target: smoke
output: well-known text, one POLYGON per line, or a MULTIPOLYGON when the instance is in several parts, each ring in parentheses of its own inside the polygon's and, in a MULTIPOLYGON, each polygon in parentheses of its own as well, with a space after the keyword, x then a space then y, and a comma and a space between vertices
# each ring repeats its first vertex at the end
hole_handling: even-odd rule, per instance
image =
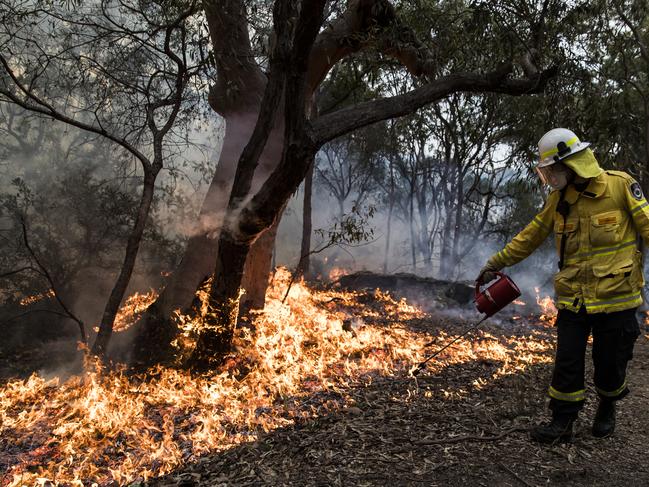
MULTIPOLYGON (((367 225, 374 229, 374 239, 358 246, 334 247, 320 254, 311 256, 314 277, 326 278, 332 268, 340 267, 349 272, 366 271, 382 273, 385 261, 388 219, 386 207, 377 205, 377 210, 367 225)), ((504 270, 517 283, 523 294, 524 299, 534 301, 536 297, 535 288, 539 288, 542 295, 552 295, 552 277, 556 271, 556 252, 554 248, 554 240, 551 235, 543 245, 522 262, 504 270)), ((391 221, 391 238, 388 255, 387 273, 407 272, 421 276, 439 278, 441 265, 439 243, 437 242, 430 263, 424 260, 418 251, 416 258, 416 266, 412 265, 412 251, 409 224, 393 214, 391 221)), ((302 225, 302 210, 303 192, 299 191, 290 201, 279 228, 276 246, 276 264, 294 268, 299 260, 302 225)), ((473 243, 476 238, 480 239, 462 259, 457 271, 450 279, 472 284, 489 257, 503 248, 505 243, 502 239, 472 234, 462 236, 458 247, 463 248, 473 243)), ((326 229, 331 227, 338 218, 339 209, 337 200, 321 190, 314 190, 312 221, 314 229, 326 229)), ((345 211, 349 211, 357 195, 353 194, 346 200, 345 211)), ((318 247, 318 239, 315 233, 312 237, 312 249, 318 247)), ((513 235, 523 229, 511 228, 513 235)), ((367 204, 376 204, 370 199, 367 204)))

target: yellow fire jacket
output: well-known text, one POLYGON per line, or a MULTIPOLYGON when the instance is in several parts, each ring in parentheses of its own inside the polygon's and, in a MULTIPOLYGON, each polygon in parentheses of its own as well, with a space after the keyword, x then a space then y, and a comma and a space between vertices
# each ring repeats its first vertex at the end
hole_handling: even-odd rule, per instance
POLYGON ((560 195, 560 191, 554 191, 550 194, 542 211, 502 250, 490 258, 490 263, 500 268, 510 266, 526 258, 554 231, 557 250, 559 254, 562 234, 566 234, 564 266, 555 276, 554 281, 557 307, 578 311, 584 304, 588 313, 611 312, 633 308, 642 304, 641 288, 644 284, 641 253, 638 249, 638 234, 649 244, 649 204, 645 198, 639 185, 630 175, 619 171, 606 171, 591 179, 587 187, 580 193, 571 185, 567 188, 564 198, 571 206, 564 226, 563 218, 556 210, 560 195))

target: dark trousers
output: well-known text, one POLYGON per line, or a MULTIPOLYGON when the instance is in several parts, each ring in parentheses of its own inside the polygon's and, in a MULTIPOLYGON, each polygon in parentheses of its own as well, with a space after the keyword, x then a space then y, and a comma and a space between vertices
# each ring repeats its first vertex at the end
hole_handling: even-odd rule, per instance
POLYGON ((585 372, 585 355, 589 334, 593 335, 592 357, 594 365, 594 384, 601 399, 614 401, 622 398, 629 392, 626 382, 627 361, 631 360, 634 344, 640 333, 639 325, 635 315, 636 309, 625 310, 620 312, 587 314, 584 307, 577 313, 567 310, 560 310, 556 322, 558 333, 557 350, 553 375, 550 390, 550 408, 555 416, 576 416, 583 406, 585 398, 584 376, 585 372))

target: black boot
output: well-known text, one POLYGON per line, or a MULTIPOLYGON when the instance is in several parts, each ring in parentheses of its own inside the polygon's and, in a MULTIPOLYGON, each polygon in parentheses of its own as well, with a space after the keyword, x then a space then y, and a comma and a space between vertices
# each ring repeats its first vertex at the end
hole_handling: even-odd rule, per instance
POLYGON ((548 443, 570 442, 573 438, 573 424, 576 418, 573 416, 554 416, 552 421, 544 425, 540 425, 532 429, 530 433, 532 440, 542 443, 548 443))
POLYGON ((615 429, 615 414, 616 410, 614 401, 600 400, 593 424, 592 431, 593 436, 600 438, 606 437, 612 435, 615 429))

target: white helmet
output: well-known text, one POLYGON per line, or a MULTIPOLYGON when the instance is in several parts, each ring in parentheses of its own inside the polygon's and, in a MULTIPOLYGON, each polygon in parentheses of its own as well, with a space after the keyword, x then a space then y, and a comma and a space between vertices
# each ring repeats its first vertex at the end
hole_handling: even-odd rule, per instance
POLYGON ((585 142, 581 142, 577 135, 570 130, 563 128, 556 128, 547 132, 538 142, 538 146, 540 161, 537 167, 545 167, 556 163, 589 147, 591 143, 585 142))

